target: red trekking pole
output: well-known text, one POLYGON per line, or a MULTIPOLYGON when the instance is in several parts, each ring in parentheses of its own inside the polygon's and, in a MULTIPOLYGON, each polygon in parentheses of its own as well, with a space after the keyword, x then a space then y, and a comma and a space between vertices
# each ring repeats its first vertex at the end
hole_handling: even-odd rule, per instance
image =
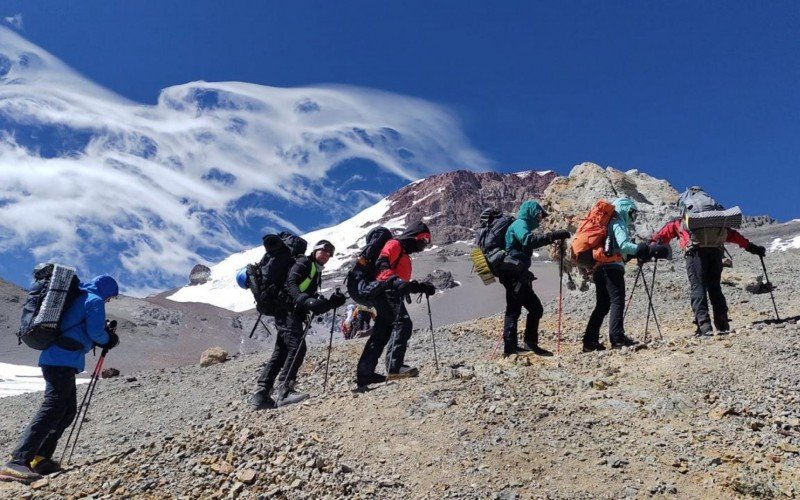
POLYGON ((102 372, 105 357, 109 349, 103 348, 90 379, 89 384, 76 414, 76 417, 71 430, 65 443, 60 462, 67 465, 71 459, 74 452, 83 423, 85 421, 89 406, 98 381, 102 372), (64 457, 69 448, 69 444, 74 434, 75 433, 74 441, 72 441, 72 447, 66 462, 64 462, 64 457))

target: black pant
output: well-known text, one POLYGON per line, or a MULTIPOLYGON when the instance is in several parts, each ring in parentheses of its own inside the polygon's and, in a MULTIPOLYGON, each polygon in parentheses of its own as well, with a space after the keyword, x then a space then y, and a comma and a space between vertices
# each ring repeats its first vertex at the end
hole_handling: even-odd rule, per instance
POLYGON ((285 381, 292 382, 296 380, 297 373, 303 362, 306 352, 306 345, 304 337, 305 329, 305 316, 301 314, 289 313, 280 313, 274 317, 277 331, 275 346, 271 358, 264 368, 258 380, 259 387, 267 391, 271 391, 276 378, 282 386, 285 381))
POLYGON ((372 333, 366 343, 357 367, 357 376, 366 377, 375 372, 380 356, 384 348, 389 342, 389 347, 386 353, 386 362, 389 373, 397 373, 403 364, 408 342, 411 336, 413 325, 403 302, 403 297, 392 291, 386 291, 374 304, 377 311, 372 333))
POLYGON ((75 378, 76 372, 72 367, 43 366, 42 371, 46 384, 44 401, 20 440, 17 447, 12 453, 12 461, 27 465, 36 455, 52 459, 59 439, 74 420, 77 409, 77 399, 75 378))
POLYGON ((540 300, 533 290, 529 283, 510 277, 502 277, 499 282, 506 288, 506 304, 503 333, 504 345, 504 353, 509 354, 515 353, 517 346, 517 334, 518 320, 523 306, 528 312, 524 334, 525 343, 532 347, 538 345, 538 329, 540 320, 543 314, 543 307, 540 300))
POLYGON ((589 321, 583 339, 584 344, 598 343, 600 330, 605 317, 610 311, 609 326, 609 336, 612 343, 620 343, 625 337, 624 324, 623 320, 625 300, 625 290, 624 269, 618 266, 607 265, 600 267, 594 271, 593 276, 596 292, 596 304, 589 321))
POLYGON ((721 286, 722 263, 725 251, 721 248, 695 248, 687 251, 684 255, 687 273, 691 288, 690 296, 691 304, 697 326, 702 329, 710 329, 711 321, 709 315, 708 297, 710 299, 713 310, 714 322, 718 329, 727 330, 728 326, 728 308, 721 286))

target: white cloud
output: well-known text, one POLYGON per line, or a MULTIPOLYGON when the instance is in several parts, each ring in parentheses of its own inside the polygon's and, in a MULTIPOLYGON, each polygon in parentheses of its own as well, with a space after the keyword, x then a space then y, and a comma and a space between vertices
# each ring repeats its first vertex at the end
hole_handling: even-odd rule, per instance
POLYGON ((339 193, 326 182, 335 166, 355 157, 370 160, 381 170, 410 180, 457 167, 482 169, 491 163, 469 145, 456 118, 445 108, 422 100, 378 91, 342 86, 279 88, 236 82, 194 82, 163 89, 156 105, 142 105, 125 99, 83 78, 51 55, 7 29, 0 26, 0 119, 19 126, 0 140, 0 252, 28 247, 37 258, 60 258, 92 270, 92 257, 109 255, 109 242, 124 249, 119 258, 120 271, 132 276, 125 286, 142 289, 183 278, 194 263, 204 262, 202 248, 230 255, 245 246, 233 235, 232 226, 254 223, 296 228, 270 205, 247 209, 237 205, 244 196, 256 196, 301 206, 318 206, 333 216, 364 207, 380 198, 367 181, 358 192, 339 193), (53 143, 53 135, 73 155, 47 158, 45 147, 31 148, 30 142, 53 143))
POLYGON ((19 13, 12 16, 4 17, 4 21, 9 25, 13 27, 19 31, 23 31, 24 28, 22 15, 23 14, 19 13))

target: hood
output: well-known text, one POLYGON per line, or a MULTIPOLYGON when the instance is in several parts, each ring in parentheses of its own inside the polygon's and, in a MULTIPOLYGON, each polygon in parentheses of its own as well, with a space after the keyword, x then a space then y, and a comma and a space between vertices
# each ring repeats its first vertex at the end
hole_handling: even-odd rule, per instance
POLYGON ((540 214, 544 215, 545 212, 539 203, 535 200, 527 200, 521 205, 517 214, 517 219, 525 221, 531 230, 535 229, 539 226, 538 215, 540 214))
POLYGON ((417 252, 421 250, 418 240, 422 239, 426 239, 429 244, 431 240, 431 236, 429 228, 425 223, 420 221, 410 224, 405 231, 395 238, 399 240, 405 252, 409 254, 417 252))
POLYGON ((118 285, 115 279, 108 275, 104 274, 96 277, 89 281, 81 283, 80 289, 96 295, 100 297, 104 300, 118 295, 119 291, 118 285))
POLYGON ((626 226, 630 226, 632 222, 630 215, 631 210, 638 210, 638 209, 634 201, 628 198, 618 198, 613 200, 612 204, 615 208, 615 212, 625 224, 626 226))

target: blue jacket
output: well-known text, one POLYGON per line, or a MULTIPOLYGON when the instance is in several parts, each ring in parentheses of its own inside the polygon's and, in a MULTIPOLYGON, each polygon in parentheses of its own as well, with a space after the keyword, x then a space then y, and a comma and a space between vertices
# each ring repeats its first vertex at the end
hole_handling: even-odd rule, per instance
MULTIPOLYGON (((617 198, 612 203, 615 208, 615 212, 608 226, 608 234, 613 234, 614 240, 614 244, 612 248, 612 253, 620 254, 624 257, 631 256, 636 254, 637 246, 630 238, 630 228, 632 224, 630 213, 633 210, 638 210, 634 201, 627 198, 617 198)), ((604 266, 614 266, 624 268, 624 262, 614 262, 604 266)))
POLYGON ((81 283, 80 287, 81 291, 64 312, 60 324, 64 330, 62 335, 78 342, 83 346, 81 350, 72 351, 53 345, 42 351, 39 360, 39 366, 52 366, 71 367, 75 369, 77 373, 83 372, 85 367, 85 354, 91 350, 94 344, 103 345, 108 343, 110 339, 108 334, 105 330, 105 299, 116 296, 118 292, 118 286, 115 280, 107 275, 101 275, 86 283, 81 283))

